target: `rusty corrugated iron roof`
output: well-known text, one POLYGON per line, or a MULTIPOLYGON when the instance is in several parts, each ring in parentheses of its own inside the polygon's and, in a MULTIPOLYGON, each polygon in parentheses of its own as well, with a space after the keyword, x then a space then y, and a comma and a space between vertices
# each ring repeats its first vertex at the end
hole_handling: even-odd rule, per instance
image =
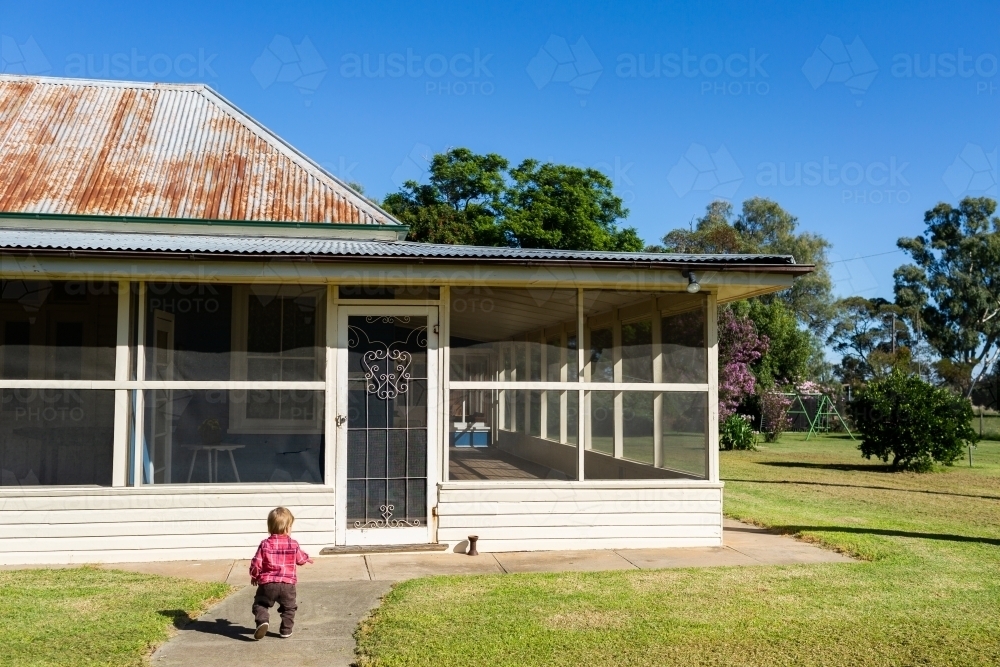
POLYGON ((330 174, 203 84, 156 84, 8 75, 0 75, 0 212, 319 223, 398 224, 396 220, 330 174))

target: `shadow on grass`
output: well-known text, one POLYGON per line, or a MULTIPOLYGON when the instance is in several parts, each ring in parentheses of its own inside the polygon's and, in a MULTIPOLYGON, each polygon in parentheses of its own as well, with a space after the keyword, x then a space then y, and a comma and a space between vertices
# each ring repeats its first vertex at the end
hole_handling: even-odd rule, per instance
POLYGON ((773 529, 784 533, 795 534, 807 531, 848 533, 853 534, 864 534, 895 537, 900 537, 969 543, 976 543, 1000 546, 1000 539, 948 534, 928 533, 857 527, 786 525, 773 526, 773 529))
POLYGON ((177 629, 185 631, 192 631, 218 635, 242 641, 253 641, 252 635, 256 629, 235 624, 226 619, 217 619, 213 621, 200 621, 191 617, 185 610, 161 610, 157 612, 162 616, 170 618, 177 629))
POLYGON ((1000 500, 1000 496, 954 493, 950 492, 867 485, 846 484, 795 480, 766 480, 729 478, 723 477, 721 481, 728 482, 756 484, 795 485, 877 490, 882 491, 891 491, 970 498, 993 500, 1000 500))
POLYGON ((798 468, 862 472, 891 473, 901 472, 902 470, 898 468, 893 468, 886 464, 834 464, 799 462, 772 461, 770 462, 759 462, 760 465, 787 468, 798 468))

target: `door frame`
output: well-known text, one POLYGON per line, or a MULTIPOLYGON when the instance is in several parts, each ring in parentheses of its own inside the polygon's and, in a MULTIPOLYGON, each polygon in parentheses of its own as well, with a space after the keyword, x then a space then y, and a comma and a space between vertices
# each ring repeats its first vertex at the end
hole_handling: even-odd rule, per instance
POLYGON ((440 437, 438 432, 439 390, 438 368, 440 351, 438 330, 439 305, 387 305, 337 305, 337 329, 338 337, 335 386, 336 406, 335 414, 328 417, 333 423, 336 434, 335 494, 336 498, 335 523, 337 545, 390 545, 436 543, 436 527, 432 511, 436 505, 439 470, 440 437), (347 439, 348 431, 346 418, 348 411, 347 375, 348 371, 348 317, 365 316, 414 316, 427 318, 427 483, 426 515, 423 526, 410 528, 356 529, 347 525, 347 439), (340 416, 346 417, 341 423, 340 416))

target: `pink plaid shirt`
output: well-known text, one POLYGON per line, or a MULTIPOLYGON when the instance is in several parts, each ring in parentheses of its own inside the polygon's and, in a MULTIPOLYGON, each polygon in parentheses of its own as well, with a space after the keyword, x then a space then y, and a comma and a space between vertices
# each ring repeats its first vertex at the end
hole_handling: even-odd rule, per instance
POLYGON ((256 553, 251 562, 249 570, 252 585, 261 585, 269 583, 278 583, 297 584, 296 566, 311 562, 310 557, 300 548, 298 543, 288 535, 277 535, 273 534, 261 542, 256 553))

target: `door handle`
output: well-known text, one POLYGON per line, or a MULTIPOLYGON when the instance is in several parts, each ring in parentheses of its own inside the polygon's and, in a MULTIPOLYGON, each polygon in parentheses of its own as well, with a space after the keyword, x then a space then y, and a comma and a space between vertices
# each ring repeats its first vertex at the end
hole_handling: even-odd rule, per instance
POLYGON ((335 420, 337 427, 342 427, 347 421, 347 417, 343 415, 338 415, 335 420))

